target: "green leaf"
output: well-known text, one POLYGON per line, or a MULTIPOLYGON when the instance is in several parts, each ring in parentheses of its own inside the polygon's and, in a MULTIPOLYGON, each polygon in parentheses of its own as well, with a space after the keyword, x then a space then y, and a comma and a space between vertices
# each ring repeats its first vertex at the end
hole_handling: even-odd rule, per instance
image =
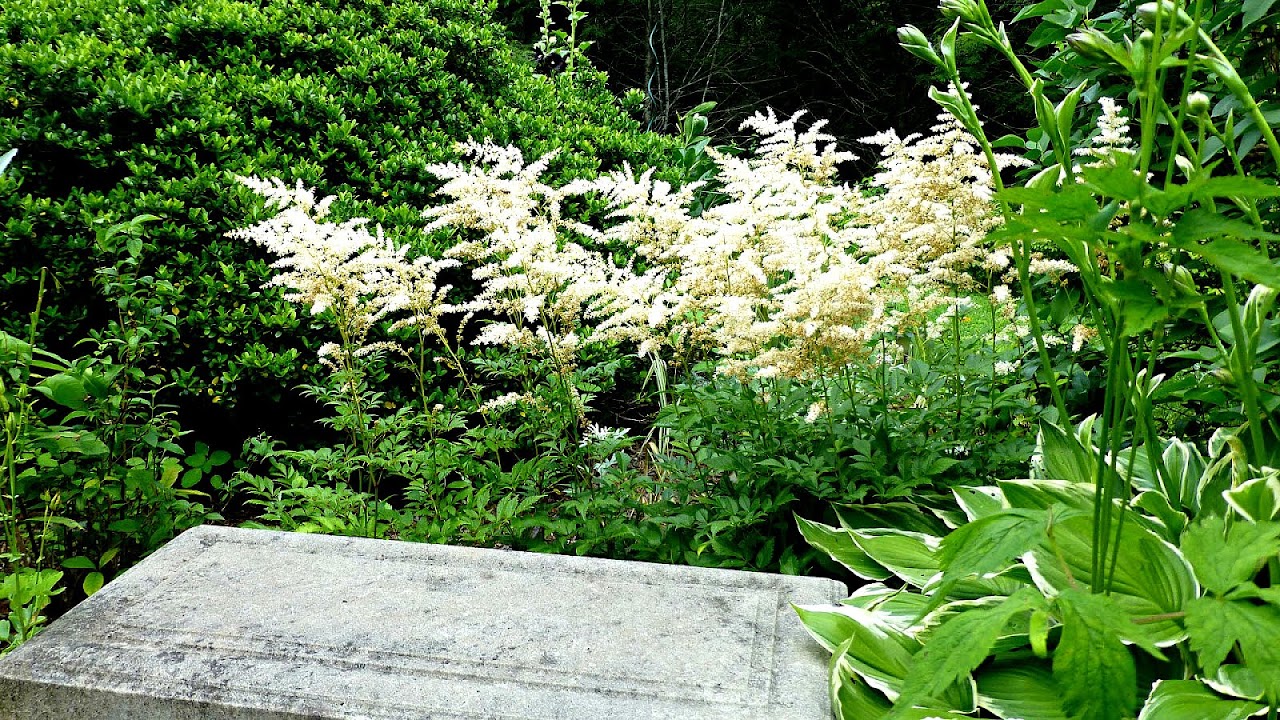
POLYGON ((1262 705, 1244 700, 1226 699, 1215 694, 1199 682, 1192 680, 1161 680, 1156 682, 1139 715, 1137 720, 1243 720, 1266 708, 1262 705))
POLYGON ((1267 14, 1276 0, 1244 0, 1242 5, 1243 11, 1242 29, 1247 28, 1261 19, 1267 14))
POLYGON ((1062 693, 1050 671, 1040 664, 1031 664, 1026 661, 982 670, 976 674, 979 705, 999 717, 1008 719, 1033 718, 1037 720, 1069 720, 1062 708, 1062 693))
POLYGON ((1012 508, 985 517, 960 527, 942 540, 937 557, 943 572, 942 577, 935 591, 932 605, 941 603, 959 580, 966 577, 1003 571, 1019 556, 1038 544, 1045 536, 1046 515, 1044 511, 1012 508))
POLYGON ((873 559, 856 544, 848 531, 812 521, 796 516, 797 525, 802 535, 810 545, 824 552, 859 577, 871 580, 885 580, 893 575, 873 559))
POLYGON ((1224 595, 1242 584, 1253 579, 1267 558, 1280 554, 1280 524, 1268 522, 1264 523, 1234 522, 1228 531, 1223 517, 1205 516, 1183 534, 1181 549, 1203 587, 1213 594, 1224 595))
POLYGON ((1280 197, 1280 187, 1273 183, 1252 177, 1235 175, 1227 175, 1209 178, 1202 183, 1195 184, 1193 188, 1196 195, 1218 198, 1260 199, 1275 197, 1280 197))
POLYGON ((901 631, 906 632, 913 630, 916 621, 928 612, 929 597, 901 588, 891 588, 879 582, 865 585, 857 589, 846 599, 840 603, 874 612, 880 620, 901 631))
POLYGON ((851 530, 850 534, 857 546, 873 560, 910 585, 921 589, 939 572, 940 566, 935 554, 940 541, 937 537, 920 533, 883 529, 869 530, 851 530))
POLYGON ((1060 506, 1074 510, 1092 511, 1094 499, 1094 485, 1090 482, 1081 482, 1050 480, 1010 480, 997 482, 1001 491, 1011 507, 1030 509, 1047 509, 1054 506, 1060 506))
POLYGON ((921 704, 928 699, 939 697, 954 684, 966 680, 972 671, 984 662, 996 641, 1014 616, 1044 603, 1043 599, 1035 589, 1026 588, 993 607, 969 610, 953 617, 931 634, 928 643, 914 656, 911 668, 895 706, 903 708, 921 704))
POLYGON ((55 402, 65 407, 75 410, 80 410, 86 408, 85 399, 86 392, 83 383, 78 379, 67 374, 58 374, 46 378, 37 386, 41 392, 55 402))
POLYGON ((864 680, 879 690, 896 695, 907 673, 912 657, 920 648, 920 644, 911 637, 887 624, 873 613, 856 607, 845 606, 834 609, 826 606, 793 606, 807 631, 831 653, 851 638, 853 651, 844 655, 852 669, 864 680))
POLYGON ((1249 601, 1226 600, 1204 597, 1187 605, 1185 622, 1190 635, 1191 646, 1199 655, 1202 668, 1209 674, 1213 674, 1226 659, 1232 648, 1238 646, 1245 666, 1252 671, 1261 683, 1268 701, 1274 705, 1280 698, 1280 608, 1273 605, 1256 605, 1249 601))
POLYGON ((917 504, 905 502, 898 503, 837 504, 835 510, 841 526, 849 530, 887 528, 942 536, 947 530, 945 526, 928 513, 923 513, 917 504))
POLYGON ((1134 337, 1145 333, 1165 320, 1169 314, 1168 308, 1154 295, 1150 284, 1135 278, 1102 283, 1099 287, 1100 294, 1122 321, 1121 333, 1128 337, 1134 337))
POLYGON ((998 512, 1003 508, 998 488, 960 487, 954 487, 952 492, 958 504, 970 521, 998 512))
POLYGON ((1044 479, 1057 480, 1079 483, 1092 483, 1096 472, 1096 463, 1093 452, 1082 444, 1077 436, 1052 423, 1042 422, 1041 427, 1039 449, 1044 464, 1044 479))
POLYGON ((1243 665, 1231 664, 1226 664, 1218 668, 1217 672, 1211 675, 1207 675, 1202 678, 1205 684, 1218 693, 1239 699, 1254 700, 1261 700, 1265 693, 1261 684, 1253 672, 1243 665))
POLYGON ((1105 596, 1066 590, 1059 597, 1063 626, 1062 635, 1053 657, 1053 676, 1062 690, 1063 708, 1069 715, 1082 720, 1117 720, 1131 716, 1138 703, 1136 691, 1137 675, 1133 658, 1114 628, 1114 617, 1105 617, 1120 612, 1118 608, 1112 610, 1105 596))
POLYGON ((840 720, 881 720, 893 705, 879 693, 868 686, 854 674, 844 658, 854 638, 850 638, 833 653, 829 665, 832 708, 836 718, 840 720))
POLYGON ((1082 168, 1081 173, 1086 185, 1096 190, 1104 196, 1130 202, 1138 200, 1145 184, 1137 171, 1127 165, 1106 164, 1095 167, 1088 167, 1082 168))
POLYGON ((82 584, 82 588, 87 598, 92 595, 102 588, 104 584, 104 575, 100 572, 95 571, 88 574, 85 578, 82 584))
POLYGON ((1278 235, 1260 230, 1242 221, 1227 218, 1204 209, 1195 209, 1184 214, 1175 225, 1172 236, 1172 244, 1204 259, 1225 272, 1252 282, 1280 289, 1280 271, 1265 254, 1235 238, 1266 240, 1280 239, 1278 235), (1221 238, 1202 244, 1198 241, 1209 238, 1221 238))
POLYGON ((62 561, 61 566, 68 569, 79 569, 96 570, 97 566, 93 561, 86 557, 82 556, 75 556, 77 557, 68 558, 62 561))
POLYGON ((1272 473, 1266 476, 1249 480, 1223 493, 1226 502, 1236 512, 1254 522, 1261 522, 1275 519, 1280 513, 1280 475, 1272 473))
MULTIPOLYGON (((1113 546, 1118 552, 1111 595, 1112 600, 1134 619, 1179 612, 1197 595, 1198 587, 1192 570, 1178 551, 1152 531, 1131 520, 1126 520, 1119 544, 1113 546)), ((1051 526, 1054 543, 1045 542, 1024 556, 1024 561, 1039 588, 1047 594, 1064 592, 1073 588, 1089 589, 1093 586, 1092 561, 1093 520, 1091 516, 1075 515, 1057 520, 1051 526)), ((1143 625, 1154 644, 1162 648, 1185 638, 1185 630, 1172 619, 1143 625)))

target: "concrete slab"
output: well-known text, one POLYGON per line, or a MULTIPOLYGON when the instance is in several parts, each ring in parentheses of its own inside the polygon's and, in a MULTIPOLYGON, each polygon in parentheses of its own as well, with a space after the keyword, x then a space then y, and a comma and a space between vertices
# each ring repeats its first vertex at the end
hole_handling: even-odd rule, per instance
POLYGON ((287 720, 332 718, 478 720, 829 720, 825 653, 805 633, 789 605, 836 602, 847 594, 843 585, 831 580, 375 540, 326 537, 206 526, 188 531, 61 618, 38 637, 0 661, 0 719, 40 720, 287 720))

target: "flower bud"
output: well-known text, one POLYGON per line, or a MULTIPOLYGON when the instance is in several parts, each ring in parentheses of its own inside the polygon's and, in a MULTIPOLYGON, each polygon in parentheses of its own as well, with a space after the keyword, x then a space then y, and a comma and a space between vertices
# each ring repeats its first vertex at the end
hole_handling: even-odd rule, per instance
POLYGON ((1166 279, 1170 282, 1171 286, 1186 296, 1196 296, 1199 294, 1196 282, 1189 270, 1181 265, 1167 264, 1165 268, 1166 279))
POLYGON ((951 19, 958 18, 967 23, 982 25, 983 15, 976 0, 941 0, 939 7, 944 17, 951 19))
POLYGON ((1079 32, 1068 35, 1065 42, 1078 54, 1088 59, 1105 63, 1118 62, 1127 55, 1125 50, 1099 30, 1092 28, 1087 28, 1079 32))
POLYGON ((1205 93, 1197 91, 1189 94, 1186 99, 1188 112, 1192 115, 1198 117, 1203 116, 1208 114, 1210 106, 1210 99, 1205 93))
POLYGON ((1190 16, 1178 6, 1167 0, 1159 0, 1159 2, 1148 2, 1139 6, 1136 11, 1137 22, 1144 27, 1154 27, 1157 13, 1161 16, 1162 25, 1167 28, 1181 28, 1190 26, 1193 22, 1190 16))
POLYGON ((898 37, 900 45, 913 55, 937 65, 942 65, 941 59, 931 45, 921 30, 911 25, 906 25, 898 29, 898 37))

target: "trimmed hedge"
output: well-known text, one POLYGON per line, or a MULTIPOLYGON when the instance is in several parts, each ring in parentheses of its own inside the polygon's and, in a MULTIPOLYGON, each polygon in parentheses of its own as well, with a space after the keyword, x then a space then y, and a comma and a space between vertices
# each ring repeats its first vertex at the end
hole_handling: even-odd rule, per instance
POLYGON ((148 212, 161 219, 148 226, 145 271, 173 282, 175 295, 157 299, 157 310, 177 315, 176 330, 164 340, 164 365, 184 394, 184 417, 240 397, 254 415, 307 375, 306 366, 324 336, 295 328, 308 322, 272 293, 258 292, 269 271, 259 251, 222 235, 260 216, 262 203, 232 179, 235 174, 275 175, 339 195, 338 217, 365 216, 429 250, 418 214, 437 182, 423 171, 425 165, 454 157, 453 142, 473 136, 518 144, 530 155, 561 149, 554 171, 562 177, 584 176, 621 163, 651 164, 669 152, 670 140, 642 132, 604 87, 604 77, 590 72, 549 78, 534 74, 528 51, 512 44, 492 18, 492 3, 459 0, 14 0, 0 8, 0 149, 19 148, 14 167, 0 182, 0 326, 12 331, 23 325, 34 303, 40 266, 52 268, 62 286, 46 298, 42 342, 56 352, 104 323, 110 311, 91 283, 98 267, 112 264, 93 243, 94 228, 148 212))

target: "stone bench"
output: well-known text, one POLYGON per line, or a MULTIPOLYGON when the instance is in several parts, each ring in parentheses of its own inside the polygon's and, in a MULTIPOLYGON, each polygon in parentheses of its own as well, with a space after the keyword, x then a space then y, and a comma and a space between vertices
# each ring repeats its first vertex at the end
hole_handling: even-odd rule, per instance
POLYGON ((0 718, 18 720, 287 720, 332 718, 481 720, 829 720, 825 652, 806 635, 789 604, 831 603, 847 596, 843 585, 832 580, 399 542, 304 535, 208 526, 189 530, 57 621, 36 638, 0 661, 0 718))

